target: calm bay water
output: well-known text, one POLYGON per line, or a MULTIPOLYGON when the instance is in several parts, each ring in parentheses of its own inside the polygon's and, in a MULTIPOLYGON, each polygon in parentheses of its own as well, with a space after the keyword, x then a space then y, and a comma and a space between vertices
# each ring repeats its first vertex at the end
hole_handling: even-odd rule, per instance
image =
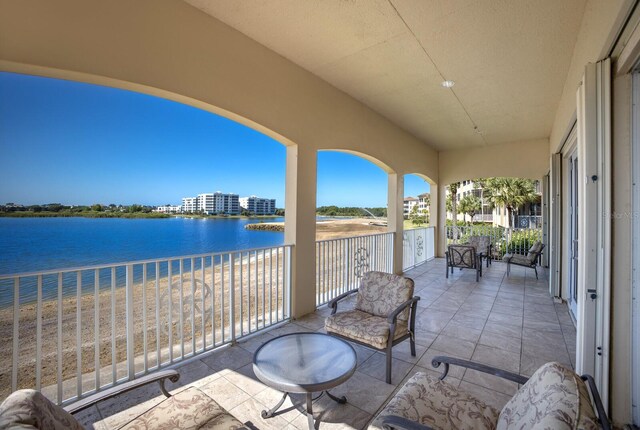
MULTIPOLYGON (((0 275, 55 269, 197 254, 281 245, 284 241, 284 233, 245 230, 245 224, 259 222, 261 219, 202 219, 180 218, 156 219, 100 219, 78 218, 0 218, 0 275)), ((273 218, 265 222, 283 221, 285 218, 273 218)))

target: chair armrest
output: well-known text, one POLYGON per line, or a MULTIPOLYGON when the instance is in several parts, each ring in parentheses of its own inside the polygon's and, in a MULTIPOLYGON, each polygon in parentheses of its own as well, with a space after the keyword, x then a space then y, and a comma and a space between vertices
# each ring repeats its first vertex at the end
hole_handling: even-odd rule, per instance
POLYGON ((581 375, 581 380, 586 381, 592 396, 596 411, 597 411, 598 419, 601 425, 603 430, 611 430, 611 425, 608 418, 600 397, 599 393, 594 380, 590 375, 584 374, 586 375, 581 375))
POLYGON ((359 288, 355 288, 357 289, 350 290, 342 294, 341 294, 328 302, 328 307, 332 309, 331 315, 332 314, 333 316, 337 310, 337 308, 338 302, 351 295, 357 292, 359 288))
POLYGON ((165 396, 170 397, 171 395, 164 386, 165 379, 169 379, 173 383, 177 382, 180 376, 178 372, 174 370, 167 370, 149 374, 142 377, 102 391, 70 404, 63 409, 72 414, 79 412, 93 405, 98 402, 114 397, 150 383, 158 382, 162 391, 165 396))
POLYGON ((395 324, 397 319, 398 315, 402 312, 408 307, 414 303, 416 303, 420 300, 420 296, 415 296, 403 303, 388 315, 387 320, 389 324, 395 324))
POLYGON ((510 372, 500 369, 471 361, 445 356, 435 356, 432 361, 432 366, 437 369, 441 363, 444 364, 444 369, 442 374, 439 379, 442 380, 447 376, 450 364, 456 365, 496 376, 521 384, 525 384, 528 380, 528 378, 515 373, 510 372))
POLYGON ((418 423, 410 420, 406 418, 394 415, 388 415, 380 417, 380 422, 383 430, 432 430, 432 428, 418 423))

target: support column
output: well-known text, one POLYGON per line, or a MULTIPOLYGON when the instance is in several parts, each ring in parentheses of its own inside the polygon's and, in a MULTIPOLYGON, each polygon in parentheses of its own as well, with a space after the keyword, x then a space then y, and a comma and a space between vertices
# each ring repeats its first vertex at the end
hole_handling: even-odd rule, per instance
POLYGON ((291 258, 291 295, 292 317, 297 318, 314 311, 316 307, 316 257, 315 252, 317 172, 317 153, 315 149, 295 145, 287 147, 286 160, 285 215, 285 243, 294 245, 291 258))
POLYGON ((388 176, 388 197, 387 212, 388 232, 395 233, 394 238, 393 273, 398 274, 403 274, 403 245, 404 203, 404 176, 391 172, 388 176))
POLYGON ((437 199, 439 203, 437 207, 436 241, 436 257, 445 257, 446 245, 447 242, 446 237, 446 185, 438 184, 437 187, 437 199))
POLYGON ((438 211, 440 200, 438 194, 438 186, 430 182, 430 196, 429 215, 429 219, 428 226, 433 228, 433 249, 434 257, 438 256, 438 224, 439 226, 438 217, 438 211))

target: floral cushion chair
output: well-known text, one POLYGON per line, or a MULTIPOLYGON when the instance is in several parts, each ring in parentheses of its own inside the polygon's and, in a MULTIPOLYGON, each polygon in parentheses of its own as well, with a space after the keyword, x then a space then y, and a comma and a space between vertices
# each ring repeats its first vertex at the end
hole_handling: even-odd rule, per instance
POLYGON ((537 265, 539 257, 542 253, 545 246, 542 242, 538 241, 532 245, 528 252, 526 256, 518 254, 504 254, 503 261, 507 263, 507 277, 510 273, 510 267, 512 264, 521 266, 525 267, 534 268, 537 280, 538 278, 537 265))
POLYGON ((183 429, 198 430, 202 429, 213 430, 247 430, 245 426, 200 389, 195 387, 188 387, 172 395, 164 388, 164 382, 167 378, 173 382, 178 382, 179 375, 174 369, 153 373, 95 394, 63 408, 53 403, 36 390, 26 389, 15 391, 0 404, 0 429, 27 430, 31 429, 54 430, 83 430, 82 425, 71 415, 94 405, 100 401, 108 399, 156 381, 160 383, 160 388, 167 398, 141 415, 132 417, 131 421, 120 426, 118 430, 164 430, 183 429))
POLYGON ((436 356, 432 362, 435 367, 445 363, 444 374, 439 378, 426 373, 416 373, 405 384, 372 422, 368 429, 401 430, 449 430, 453 429, 506 430, 552 429, 557 430, 583 429, 587 430, 610 429, 610 424, 592 378, 587 375, 579 376, 566 366, 556 362, 547 363, 538 369, 530 378, 477 363, 450 357, 436 356), (500 411, 462 389, 443 380, 451 363, 500 377, 523 385, 500 411))
POLYGON ((328 305, 332 309, 332 313, 325 321, 326 333, 382 351, 386 351, 386 382, 391 384, 392 347, 406 339, 410 339, 411 354, 415 357, 415 316, 417 301, 421 298, 413 296, 414 288, 414 281, 406 277, 380 272, 367 272, 362 277, 359 289, 354 289, 343 294, 330 301, 328 305), (355 293, 357 293, 355 309, 336 313, 338 302, 355 293))
POLYGON ((448 249, 445 253, 446 261, 446 277, 449 278, 449 271, 450 269, 452 274, 454 268, 458 268, 462 269, 466 268, 475 270, 476 274, 476 279, 477 283, 482 275, 482 265, 477 254, 475 245, 449 245, 448 249))

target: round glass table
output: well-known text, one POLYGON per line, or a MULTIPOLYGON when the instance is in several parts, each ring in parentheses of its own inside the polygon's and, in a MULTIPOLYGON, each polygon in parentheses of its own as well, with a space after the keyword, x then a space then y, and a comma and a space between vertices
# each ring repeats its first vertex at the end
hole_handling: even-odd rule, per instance
POLYGON ((290 393, 306 393, 306 412, 310 430, 314 430, 314 424, 312 412, 312 404, 314 400, 311 393, 318 392, 325 393, 338 403, 346 403, 345 396, 338 398, 327 391, 348 380, 356 370, 356 353, 352 346, 341 339, 321 333, 293 333, 277 337, 265 343, 255 352, 253 362, 253 370, 260 381, 273 388, 285 392, 282 398, 270 411, 262 410, 262 418, 271 418, 282 405, 290 393))

